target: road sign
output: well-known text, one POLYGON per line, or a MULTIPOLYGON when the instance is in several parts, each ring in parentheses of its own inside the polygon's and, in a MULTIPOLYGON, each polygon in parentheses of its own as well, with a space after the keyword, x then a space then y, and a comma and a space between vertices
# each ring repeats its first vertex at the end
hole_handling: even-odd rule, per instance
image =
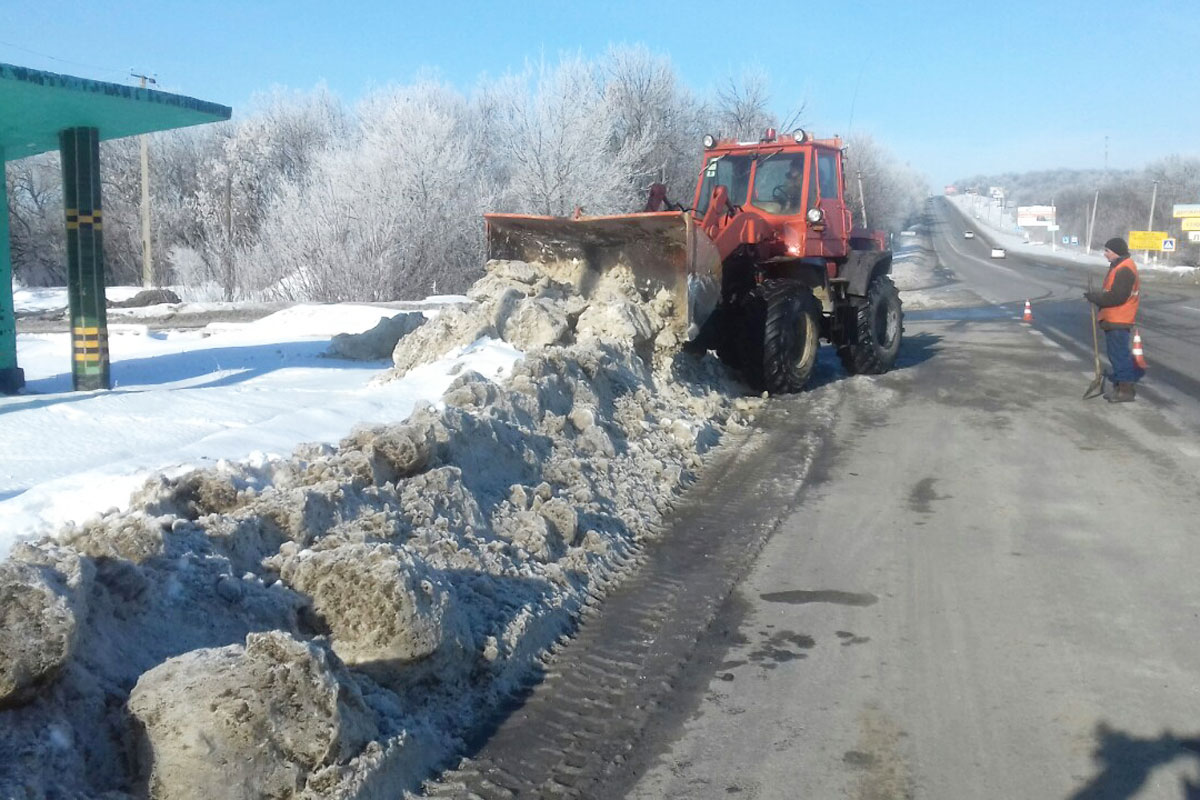
POLYGON ((1070 243, 1070 237, 1065 235, 1060 238, 1062 239, 1061 240, 1062 244, 1066 245, 1070 243))
POLYGON ((1183 231, 1200 231, 1200 217, 1188 217, 1181 220, 1181 226, 1183 231))
POLYGON ((1200 231, 1194 231, 1188 233, 1188 237, 1190 242, 1196 243, 1200 243, 1200 231))
POLYGON ((1071 236, 1070 239, 1070 244, 1074 245, 1078 245, 1079 241, 1078 236, 1071 236))
POLYGON ((1184 217, 1200 217, 1200 204, 1174 204, 1173 209, 1173 217, 1177 218, 1184 217))
POLYGON ((1054 232, 1059 230, 1060 226, 1056 224, 1050 224, 1046 226, 1047 231, 1054 232))
POLYGON ((1167 231, 1129 231, 1128 245, 1131 250, 1151 250, 1158 251, 1162 249, 1162 241, 1170 237, 1167 231))
POLYGON ((1173 238, 1167 238, 1162 241, 1161 248, 1163 252, 1174 252, 1176 248, 1176 240, 1173 238))

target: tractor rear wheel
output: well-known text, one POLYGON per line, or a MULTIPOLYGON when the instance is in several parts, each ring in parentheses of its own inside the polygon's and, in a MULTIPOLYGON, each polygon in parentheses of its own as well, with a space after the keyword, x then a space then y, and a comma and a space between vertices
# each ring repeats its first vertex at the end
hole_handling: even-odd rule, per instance
POLYGON ((868 289, 867 302, 857 309, 856 328, 853 333, 853 340, 838 347, 838 354, 845 369, 851 374, 883 374, 891 369, 897 358, 902 338, 903 318, 901 303, 898 291, 889 277, 881 275, 872 280, 868 289))
POLYGON ((793 393, 801 391, 808 381, 816 362, 819 345, 821 307, 809 288, 797 282, 785 280, 767 280, 756 288, 747 299, 744 364, 747 379, 757 389, 775 393, 793 393))

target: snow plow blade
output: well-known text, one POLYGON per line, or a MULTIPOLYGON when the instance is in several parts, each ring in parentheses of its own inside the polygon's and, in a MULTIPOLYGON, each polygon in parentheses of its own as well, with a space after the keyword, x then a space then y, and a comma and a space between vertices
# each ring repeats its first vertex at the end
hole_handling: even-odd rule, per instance
POLYGON ((485 214, 488 259, 516 260, 541 264, 557 277, 567 274, 577 290, 586 297, 601 273, 626 265, 644 297, 651 298, 664 288, 671 292, 675 302, 680 339, 692 341, 721 298, 721 258, 710 238, 697 228, 692 216, 684 212, 649 212, 624 215, 574 218, 501 214, 485 214))

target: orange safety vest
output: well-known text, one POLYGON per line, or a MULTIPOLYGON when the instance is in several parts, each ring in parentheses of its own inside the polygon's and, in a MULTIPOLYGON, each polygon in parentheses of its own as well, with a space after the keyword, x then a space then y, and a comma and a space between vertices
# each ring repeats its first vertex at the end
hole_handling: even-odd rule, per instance
POLYGON ((1140 285, 1140 279, 1136 265, 1131 258, 1127 257, 1112 265, 1106 276, 1103 286, 1104 291, 1110 290, 1114 281, 1115 274, 1119 268, 1127 266, 1134 272, 1134 282, 1129 297, 1125 302, 1119 305, 1100 309, 1098 317, 1100 321, 1120 325, 1132 325, 1135 320, 1139 305, 1140 285))

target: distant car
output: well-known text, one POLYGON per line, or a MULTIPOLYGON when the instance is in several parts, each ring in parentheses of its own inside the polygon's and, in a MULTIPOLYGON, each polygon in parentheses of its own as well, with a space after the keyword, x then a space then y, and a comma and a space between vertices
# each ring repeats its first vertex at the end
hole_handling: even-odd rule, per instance
POLYGON ((1006 252, 1004 248, 994 247, 991 250, 991 258, 1006 258, 1006 252))
POLYGON ((963 234, 963 238, 967 239, 971 239, 975 238, 974 232, 970 230, 966 230, 963 234))

